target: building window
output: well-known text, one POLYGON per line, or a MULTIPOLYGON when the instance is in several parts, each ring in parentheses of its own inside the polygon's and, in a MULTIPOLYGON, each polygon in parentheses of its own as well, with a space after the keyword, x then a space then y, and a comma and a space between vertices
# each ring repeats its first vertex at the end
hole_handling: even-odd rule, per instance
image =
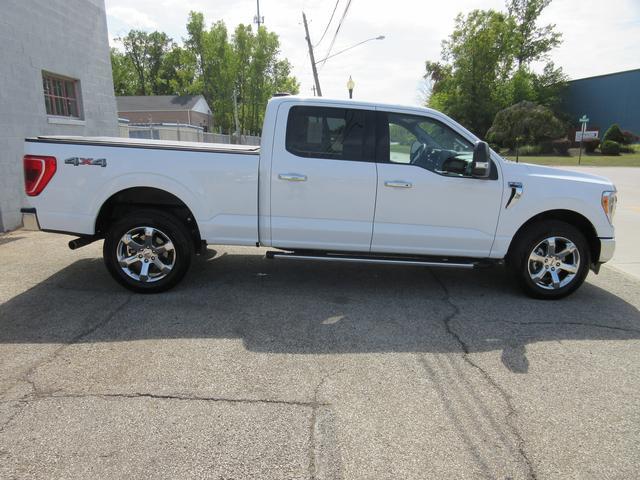
POLYGON ((61 116, 75 118, 80 118, 79 80, 67 78, 43 72, 43 86, 46 111, 48 115, 61 116))

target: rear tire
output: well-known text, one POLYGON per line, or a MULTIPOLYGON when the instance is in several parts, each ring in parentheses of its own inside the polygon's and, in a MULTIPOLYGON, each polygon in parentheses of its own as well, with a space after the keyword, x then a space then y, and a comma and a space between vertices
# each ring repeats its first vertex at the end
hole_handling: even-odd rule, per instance
POLYGON ((103 257, 108 271, 117 282, 130 290, 140 293, 159 293, 174 287, 188 271, 193 253, 193 244, 190 239, 188 230, 181 222, 171 215, 157 210, 149 209, 134 211, 111 225, 105 237, 103 249, 103 257))
POLYGON ((589 245, 582 232, 572 225, 561 221, 549 220, 532 224, 516 238, 516 242, 508 259, 508 264, 514 273, 520 285, 526 294, 534 298, 543 299, 560 299, 572 293, 582 285, 588 273, 591 260, 589 245))

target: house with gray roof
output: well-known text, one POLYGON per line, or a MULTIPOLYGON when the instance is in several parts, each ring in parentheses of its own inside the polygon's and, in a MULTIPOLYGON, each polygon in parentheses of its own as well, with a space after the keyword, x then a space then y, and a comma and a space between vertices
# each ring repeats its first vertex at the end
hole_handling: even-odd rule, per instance
POLYGON ((212 112, 203 95, 157 95, 153 96, 116 96, 118 117, 128 120, 130 124, 151 124, 174 123, 191 125, 203 128, 205 132, 210 132, 213 126, 212 121, 212 112))

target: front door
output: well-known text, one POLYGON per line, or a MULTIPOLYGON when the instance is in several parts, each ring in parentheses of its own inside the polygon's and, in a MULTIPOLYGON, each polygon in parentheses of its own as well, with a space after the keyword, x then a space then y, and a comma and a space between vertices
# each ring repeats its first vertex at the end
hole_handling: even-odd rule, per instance
POLYGON ((471 176, 471 164, 474 144, 445 124, 431 117, 395 113, 379 112, 378 117, 378 183, 376 209, 371 251, 376 252, 446 256, 487 257, 492 247, 500 209, 503 188, 496 165, 492 165, 492 176, 488 179, 478 179, 471 176))
POLYGON ((278 125, 287 124, 286 133, 276 136, 272 161, 271 182, 271 218, 272 246, 282 248, 369 252, 372 233, 377 177, 373 140, 374 122, 374 112, 360 109, 300 105, 288 107, 285 103, 278 113, 278 125))

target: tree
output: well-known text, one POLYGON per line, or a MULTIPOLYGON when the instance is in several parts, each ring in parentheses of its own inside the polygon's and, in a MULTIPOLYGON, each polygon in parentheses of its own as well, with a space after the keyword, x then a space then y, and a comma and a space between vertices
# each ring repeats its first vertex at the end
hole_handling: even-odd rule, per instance
POLYGON ((550 4, 552 0, 507 0, 507 8, 509 15, 514 21, 515 26, 514 45, 515 50, 514 54, 519 68, 532 62, 546 58, 549 51, 561 44, 562 35, 555 31, 555 25, 551 24, 540 28, 537 24, 538 18, 544 9, 550 4))
POLYGON ((238 103, 239 127, 241 132, 246 131, 246 127, 248 122, 248 109, 249 89, 250 67, 252 54, 254 46, 254 38, 251 26, 239 24, 236 29, 233 37, 232 46, 236 63, 235 68, 236 73, 235 92, 238 103))
POLYGON ((136 93, 140 95, 155 94, 159 94, 161 82, 159 78, 159 74, 164 56, 170 48, 172 44, 172 40, 164 33, 155 31, 151 33, 138 30, 131 30, 126 36, 118 39, 122 44, 124 48, 125 54, 130 61, 137 76, 136 93))
POLYGON ((486 132, 490 125, 496 112, 509 103, 502 93, 512 67, 512 21, 503 14, 492 10, 475 10, 465 16, 461 14, 456 17, 454 32, 442 45, 442 62, 426 62, 426 76, 433 84, 432 94, 429 100, 429 105, 452 116, 475 132, 486 132))
POLYGON ((497 112, 511 105, 524 101, 536 102, 557 110, 560 93, 566 82, 563 72, 549 61, 540 75, 531 69, 531 62, 545 59, 549 51, 560 43, 561 37, 555 30, 554 24, 539 28, 537 21, 541 13, 549 4, 551 0, 508 0, 506 13, 492 10, 475 10, 466 15, 459 14, 456 18, 454 31, 442 44, 441 62, 427 61, 425 65, 425 79, 433 85, 427 104, 448 114, 467 126, 481 137, 491 124, 497 112))
POLYGON ((527 101, 523 101, 497 113, 493 124, 487 133, 487 137, 490 142, 500 146, 512 148, 524 144, 535 144, 560 138, 564 136, 566 130, 564 124, 556 118, 552 111, 546 107, 527 101))
POLYGON ((188 35, 184 46, 195 54, 203 85, 203 93, 214 112, 214 123, 226 131, 235 131, 234 115, 236 106, 238 111, 238 127, 241 133, 260 133, 264 112, 268 100, 275 92, 285 89, 293 93, 299 92, 299 85, 296 79, 291 76, 289 61, 279 58, 279 37, 262 26, 255 33, 250 25, 238 25, 230 39, 224 22, 215 22, 210 29, 206 31, 203 14, 191 12, 187 27, 188 35))
POLYGON ((266 103, 277 91, 299 92, 299 84, 291 74, 291 66, 288 60, 279 58, 279 37, 262 26, 255 33, 250 25, 238 25, 231 37, 224 22, 219 21, 206 28, 203 13, 191 12, 187 24, 187 36, 183 46, 177 45, 163 32, 149 33, 133 30, 120 39, 124 52, 114 49, 111 55, 115 89, 117 95, 202 94, 213 111, 214 125, 224 131, 235 131, 235 107, 238 107, 238 126, 241 133, 260 133, 266 103))
POLYGON ((137 79, 132 62, 128 57, 115 48, 111 48, 110 52, 115 96, 135 95, 137 90, 137 79))
POLYGON ((203 89, 202 80, 197 71, 197 61, 195 55, 190 51, 175 44, 172 49, 164 56, 159 73, 159 91, 161 94, 178 95, 200 94, 203 89))

